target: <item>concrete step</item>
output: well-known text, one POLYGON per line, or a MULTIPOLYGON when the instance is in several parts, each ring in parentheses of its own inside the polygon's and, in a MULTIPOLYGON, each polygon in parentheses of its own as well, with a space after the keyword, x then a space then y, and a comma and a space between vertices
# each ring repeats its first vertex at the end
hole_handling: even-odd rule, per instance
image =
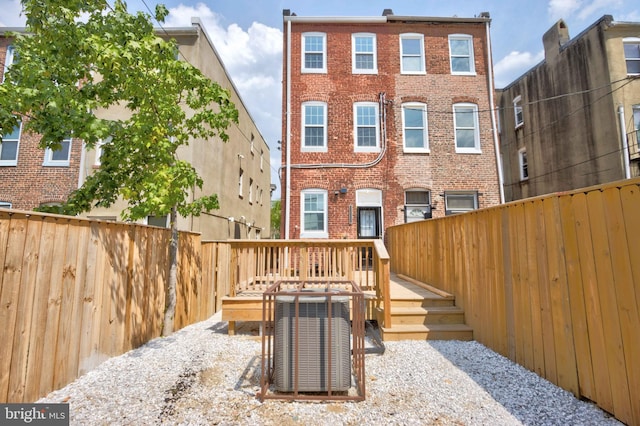
POLYGON ((464 324, 431 324, 427 325, 419 324, 405 324, 401 325, 394 325, 390 328, 380 327, 381 334, 384 341, 410 340, 457 340, 468 341, 473 340, 473 332, 472 328, 464 324))

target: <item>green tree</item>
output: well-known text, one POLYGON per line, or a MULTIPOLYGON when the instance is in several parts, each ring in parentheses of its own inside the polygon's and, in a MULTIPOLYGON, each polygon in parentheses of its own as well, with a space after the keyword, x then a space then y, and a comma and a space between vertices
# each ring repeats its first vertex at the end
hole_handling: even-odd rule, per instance
POLYGON ((281 200, 275 200, 271 205, 270 220, 271 232, 272 238, 280 238, 280 232, 281 210, 281 200))
MULTIPOLYGON (((25 129, 42 135, 41 148, 59 148, 62 139, 71 135, 82 140, 90 149, 100 140, 111 141, 103 146, 100 169, 87 178, 83 186, 71 194, 58 213, 75 215, 98 206, 110 206, 121 196, 129 205, 122 213, 123 220, 137 220, 151 214, 170 216, 172 234, 170 250, 169 281, 163 335, 172 333, 175 314, 178 246, 177 215, 188 216, 219 208, 217 195, 212 194, 190 201, 189 194, 194 187, 202 188, 203 181, 191 164, 178 158, 178 148, 197 139, 219 138, 227 142, 226 128, 238 119, 237 111, 230 98, 230 93, 204 75, 189 63, 178 59, 179 52, 175 40, 166 41, 156 36, 150 16, 144 13, 130 14, 123 0, 114 0, 112 7, 104 0, 22 0, 27 22, 27 34, 16 34, 15 48, 20 58, 10 69, 4 83, 0 85, 0 129, 12 129, 22 120, 25 129), (127 119, 103 119, 98 112, 116 105, 127 108, 127 119)), ((163 22, 169 10, 160 4, 155 11, 157 22, 163 22)))

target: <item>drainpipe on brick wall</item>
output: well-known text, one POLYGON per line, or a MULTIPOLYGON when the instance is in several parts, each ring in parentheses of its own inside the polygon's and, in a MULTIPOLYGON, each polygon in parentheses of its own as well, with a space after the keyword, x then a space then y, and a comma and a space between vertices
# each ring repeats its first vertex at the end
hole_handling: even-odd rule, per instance
POLYGON ((85 168, 86 156, 86 146, 84 142, 82 142, 81 145, 81 154, 79 168, 78 184, 78 188, 79 188, 83 185, 84 181, 85 168))
POLYGON ((290 187, 291 173, 290 161, 291 157, 290 146, 290 119, 291 97, 290 93, 291 85, 291 20, 287 20, 287 56, 286 71, 287 75, 286 94, 286 124, 285 129, 286 133, 285 137, 286 149, 286 166, 285 179, 286 183, 285 200, 285 238, 287 241, 290 237, 290 223, 291 191, 290 187))
POLYGON ((625 120, 624 115, 624 109, 623 105, 618 105, 618 112, 620 124, 621 139, 623 150, 623 160, 625 176, 626 179, 630 179, 631 175, 630 171, 629 154, 629 149, 628 145, 625 120))
POLYGON ((499 185, 500 203, 504 204, 504 194, 503 173, 500 155, 500 150, 497 127, 495 118, 494 91, 491 44, 490 33, 490 24, 488 20, 486 23, 487 53, 489 87, 489 98, 491 114, 492 130, 494 142, 499 185))

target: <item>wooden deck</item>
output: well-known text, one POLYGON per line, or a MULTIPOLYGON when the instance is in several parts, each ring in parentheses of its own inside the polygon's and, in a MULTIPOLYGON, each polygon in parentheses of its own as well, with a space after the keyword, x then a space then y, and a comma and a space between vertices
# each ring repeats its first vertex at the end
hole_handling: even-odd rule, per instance
MULTIPOLYGON (((391 315, 391 327, 380 327, 383 340, 473 340, 473 330, 464 323, 464 312, 459 308, 455 306, 455 300, 453 296, 432 287, 392 273, 390 277, 391 315)), ((244 291, 233 297, 222 297, 222 321, 229 321, 229 334, 235 334, 236 328, 236 322, 257 322, 262 321, 262 291, 244 291)), ((381 304, 376 303, 374 291, 364 291, 367 304, 365 316, 367 320, 376 320, 379 324, 383 324, 384 312, 381 304)))

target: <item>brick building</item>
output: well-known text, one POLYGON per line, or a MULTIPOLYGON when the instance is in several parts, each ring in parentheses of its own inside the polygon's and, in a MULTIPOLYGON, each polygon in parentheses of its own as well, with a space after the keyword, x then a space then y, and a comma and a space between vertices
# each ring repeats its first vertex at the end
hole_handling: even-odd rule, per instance
POLYGON ((493 82, 489 32, 490 18, 486 13, 476 18, 445 18, 396 16, 388 9, 379 17, 301 17, 284 10, 282 185, 282 231, 284 238, 380 238, 388 226, 477 209, 498 204, 502 201, 496 127, 493 112, 493 82))
MULTIPOLYGON (((178 229, 201 233, 205 239, 251 238, 269 237, 270 232, 271 171, 269 147, 257 127, 228 74, 212 42, 198 19, 194 18, 190 27, 163 28, 157 35, 175 39, 179 46, 181 57, 199 69, 208 77, 228 89, 239 114, 239 123, 228 127, 229 142, 225 143, 217 138, 209 140, 199 140, 179 148, 178 155, 193 165, 204 181, 202 190, 195 189, 188 195, 193 198, 206 194, 217 194, 221 208, 197 217, 178 217, 178 229)), ((3 132, 3 141, 0 147, 0 208, 31 210, 44 204, 60 204, 66 201, 70 193, 82 185, 87 176, 100 167, 100 149, 87 149, 81 140, 75 138, 64 141, 60 151, 43 150, 39 146, 40 137, 16 128, 10 132, 3 132)), ((0 28, 0 84, 4 79, 4 74, 14 59, 11 32, 24 32, 25 28, 0 28)), ((90 218, 117 221, 126 204, 122 199, 107 208, 96 208, 83 215, 90 218)), ((96 114, 103 118, 116 119, 127 117, 129 113, 124 107, 115 105, 105 110, 97 110, 96 114)), ((152 225, 168 226, 168 218, 150 216, 141 222, 152 225)))

